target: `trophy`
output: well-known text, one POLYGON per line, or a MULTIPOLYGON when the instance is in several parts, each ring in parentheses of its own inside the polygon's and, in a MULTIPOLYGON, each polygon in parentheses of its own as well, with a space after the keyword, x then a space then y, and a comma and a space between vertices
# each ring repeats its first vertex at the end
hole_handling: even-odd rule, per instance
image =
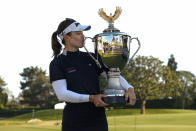
MULTIPOLYGON (((124 95, 125 95, 125 91, 121 85, 120 82, 119 75, 120 77, 120 72, 128 63, 135 55, 138 51, 140 47, 140 42, 138 38, 133 38, 126 33, 122 32, 118 29, 114 27, 114 22, 120 15, 122 11, 121 7, 116 7, 116 10, 113 16, 110 12, 110 16, 109 16, 105 13, 103 9, 99 9, 98 14, 105 20, 109 23, 109 26, 101 33, 96 35, 92 38, 95 43, 95 54, 97 57, 95 58, 91 56, 100 68, 102 67, 98 61, 98 55, 100 55, 104 64, 108 66, 109 70, 107 74, 108 79, 107 80, 107 85, 104 89, 103 93, 107 95, 109 97, 103 98, 104 102, 109 104, 118 103, 126 103, 124 95), (132 56, 130 55, 131 43, 134 39, 136 40, 138 44, 138 48, 132 56)), ((87 52, 88 52, 86 48, 85 48, 87 52)))

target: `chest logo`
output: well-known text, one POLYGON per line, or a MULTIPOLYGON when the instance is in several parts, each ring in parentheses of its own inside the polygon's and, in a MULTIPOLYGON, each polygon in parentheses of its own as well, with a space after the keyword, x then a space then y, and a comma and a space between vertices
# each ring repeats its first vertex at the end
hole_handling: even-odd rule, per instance
POLYGON ((74 67, 68 67, 70 68, 66 68, 67 73, 71 73, 77 71, 74 67))

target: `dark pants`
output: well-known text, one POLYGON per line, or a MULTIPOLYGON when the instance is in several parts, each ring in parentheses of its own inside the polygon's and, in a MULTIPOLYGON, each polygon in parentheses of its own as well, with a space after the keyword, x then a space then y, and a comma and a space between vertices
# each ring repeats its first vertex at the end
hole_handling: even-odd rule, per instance
POLYGON ((82 103, 72 104, 68 103, 65 107, 64 111, 63 111, 62 130, 63 131, 108 131, 108 126, 106 117, 105 113, 105 109, 102 107, 95 107, 94 104, 90 103, 82 103))

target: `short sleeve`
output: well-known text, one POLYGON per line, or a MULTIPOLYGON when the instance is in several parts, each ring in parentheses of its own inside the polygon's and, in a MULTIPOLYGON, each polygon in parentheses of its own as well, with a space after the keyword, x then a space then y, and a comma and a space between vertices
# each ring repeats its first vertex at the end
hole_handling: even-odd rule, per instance
POLYGON ((54 61, 53 60, 50 64, 49 68, 50 82, 51 83, 54 81, 63 79, 67 79, 66 78, 65 72, 64 74, 63 71, 60 67, 60 64, 59 64, 54 61))

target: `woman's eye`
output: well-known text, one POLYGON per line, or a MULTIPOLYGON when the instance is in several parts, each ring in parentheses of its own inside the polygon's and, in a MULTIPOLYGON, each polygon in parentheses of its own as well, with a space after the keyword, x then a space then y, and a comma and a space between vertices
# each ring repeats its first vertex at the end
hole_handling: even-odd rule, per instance
POLYGON ((77 32, 78 35, 83 35, 83 33, 81 32, 77 32))

